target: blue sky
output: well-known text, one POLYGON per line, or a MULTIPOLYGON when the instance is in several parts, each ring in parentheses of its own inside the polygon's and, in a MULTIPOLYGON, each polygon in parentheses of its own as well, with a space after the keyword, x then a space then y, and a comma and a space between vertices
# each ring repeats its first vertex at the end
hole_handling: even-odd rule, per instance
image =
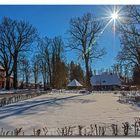
MULTIPOLYGON (((57 36, 61 35, 66 43, 68 36, 67 31, 69 28, 69 23, 70 19, 74 17, 81 16, 85 13, 89 12, 96 16, 101 17, 105 17, 107 13, 107 9, 111 9, 112 7, 113 6, 101 5, 75 5, 77 6, 71 5, 38 5, 29 5, 31 6, 24 5, 18 6, 20 5, 8 5, 1 5, 0 8, 0 20, 3 16, 7 16, 13 19, 22 20, 28 21, 29 22, 38 29, 40 36, 47 36, 51 38, 55 36, 57 36)), ((115 58, 117 54, 120 49, 120 45, 119 38, 117 34, 116 33, 115 40, 114 39, 112 29, 112 25, 111 25, 107 27, 105 31, 99 39, 98 42, 99 46, 105 48, 107 53, 101 60, 93 60, 92 70, 93 69, 98 69, 111 67, 114 62, 115 64, 115 58)), ((72 60, 76 61, 76 53, 71 51, 72 52, 70 52, 66 54, 68 62, 72 60)))

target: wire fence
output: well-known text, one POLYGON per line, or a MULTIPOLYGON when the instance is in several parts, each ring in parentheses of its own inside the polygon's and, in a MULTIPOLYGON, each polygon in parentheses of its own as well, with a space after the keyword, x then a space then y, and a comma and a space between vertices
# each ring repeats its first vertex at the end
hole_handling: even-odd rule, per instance
POLYGON ((36 97, 44 94, 49 93, 49 91, 24 91, 24 90, 21 92, 17 92, 16 94, 6 97, 0 98, 0 107, 2 107, 6 105, 13 104, 11 103, 16 103, 22 101, 36 97))

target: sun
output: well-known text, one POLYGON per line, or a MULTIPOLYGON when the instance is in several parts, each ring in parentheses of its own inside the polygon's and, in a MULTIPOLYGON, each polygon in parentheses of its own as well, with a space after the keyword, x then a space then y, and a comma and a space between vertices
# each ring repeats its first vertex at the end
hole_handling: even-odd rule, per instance
POLYGON ((118 19, 118 13, 116 12, 117 13, 112 13, 111 16, 112 19, 114 20, 118 19))

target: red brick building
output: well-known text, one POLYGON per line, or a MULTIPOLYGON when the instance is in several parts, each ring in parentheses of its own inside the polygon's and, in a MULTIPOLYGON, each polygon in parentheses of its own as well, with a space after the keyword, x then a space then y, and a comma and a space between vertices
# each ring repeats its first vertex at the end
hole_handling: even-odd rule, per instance
MULTIPOLYGON (((0 89, 3 88, 5 88, 6 84, 6 80, 5 76, 6 76, 4 68, 0 66, 0 89)), ((10 88, 14 87, 13 86, 13 76, 10 76, 10 88)))

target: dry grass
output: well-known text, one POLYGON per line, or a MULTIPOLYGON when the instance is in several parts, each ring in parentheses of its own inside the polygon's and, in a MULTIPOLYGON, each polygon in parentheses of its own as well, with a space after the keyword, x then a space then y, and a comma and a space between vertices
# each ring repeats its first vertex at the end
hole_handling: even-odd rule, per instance
MULTIPOLYGON (((84 126, 80 125, 76 126, 65 126, 61 128, 55 128, 55 136, 139 136, 140 134, 140 118, 135 118, 134 123, 135 124, 129 124, 129 122, 123 122, 121 126, 120 126, 116 124, 105 124, 101 125, 97 124, 91 124, 88 126, 84 126)), ((4 128, 2 128, 0 132, 0 136, 27 136, 23 129, 23 127, 19 127, 14 130, 4 130, 4 128)), ((47 128, 46 126, 42 128, 35 128, 32 130, 32 134, 29 135, 31 136, 53 136, 53 135, 49 133, 50 128, 47 128)))

